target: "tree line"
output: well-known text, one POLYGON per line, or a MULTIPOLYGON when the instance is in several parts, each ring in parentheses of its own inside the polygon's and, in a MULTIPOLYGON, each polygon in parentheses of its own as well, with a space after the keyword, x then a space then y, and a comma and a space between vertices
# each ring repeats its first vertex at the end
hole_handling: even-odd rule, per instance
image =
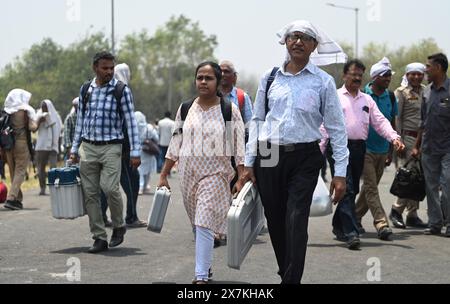
MULTIPOLYGON (((195 95, 194 78, 193 71, 200 62, 207 60, 217 60, 214 54, 218 44, 216 35, 206 35, 200 27, 198 22, 194 22, 181 14, 172 18, 152 35, 145 30, 127 35, 121 42, 117 55, 117 63, 125 62, 130 66, 132 73, 131 86, 135 98, 136 108, 152 120, 162 117, 166 110, 176 111, 181 101, 189 99, 195 95)), ((63 118, 70 111, 72 98, 78 96, 81 83, 94 77, 91 66, 92 58, 97 51, 110 49, 110 43, 105 34, 100 32, 90 34, 66 47, 62 47, 49 38, 35 44, 3 69, 0 74, 0 99, 4 101, 9 91, 15 88, 22 88, 33 93, 31 104, 37 109, 40 105, 40 101, 50 98, 63 118)), ((391 48, 385 43, 371 43, 365 47, 361 59, 367 67, 365 82, 369 81, 368 73, 371 66, 385 56, 389 58, 396 73, 393 77, 392 84, 393 89, 399 86, 406 65, 412 62, 426 62, 426 57, 441 50, 432 38, 422 40, 408 47, 391 48)), ((239 86, 248 91, 251 96, 255 97, 260 75, 245 75, 239 75, 239 86)), ((323 68, 335 78, 338 87, 342 85, 342 65, 334 65, 323 68)), ((353 45, 345 43, 341 43, 349 58, 353 56, 353 45)))

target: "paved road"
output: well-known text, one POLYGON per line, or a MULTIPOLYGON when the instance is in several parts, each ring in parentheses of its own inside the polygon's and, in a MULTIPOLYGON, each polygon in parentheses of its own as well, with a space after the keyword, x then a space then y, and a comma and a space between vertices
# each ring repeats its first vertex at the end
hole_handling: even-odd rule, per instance
MULTIPOLYGON (((128 230, 124 245, 103 254, 93 255, 85 253, 92 243, 88 227, 87 216, 71 221, 52 219, 49 197, 39 197, 37 191, 26 192, 23 211, 13 212, 0 209, 0 283, 69 283, 66 273, 73 264, 67 265, 71 258, 79 258, 81 269, 81 283, 135 283, 139 284, 164 283, 190 283, 193 276, 194 262, 194 248, 193 236, 180 196, 177 176, 170 181, 173 188, 173 199, 169 208, 162 234, 151 233, 144 229, 128 230)), ((347 284, 368 283, 368 272, 371 280, 389 284, 400 283, 450 283, 450 239, 423 235, 421 230, 394 230, 393 241, 387 242, 377 240, 371 217, 369 213, 364 219, 363 224, 368 232, 362 240, 362 250, 350 251, 341 243, 334 240, 331 231, 331 216, 311 219, 309 228, 310 238, 303 283, 342 283, 347 284), (368 262, 379 263, 380 269, 367 266, 368 262)), ((239 283, 278 284, 277 268, 269 237, 266 233, 259 237, 243 264, 240 271, 229 269, 226 262, 226 247, 215 248, 214 263, 214 277, 217 283, 239 283)), ((385 209, 389 210, 394 198, 388 191, 394 172, 390 167, 383 178, 380 188, 385 209)), ((150 194, 139 197, 138 210, 141 219, 146 219, 153 198, 150 194)), ((426 220, 426 204, 422 203, 419 215, 426 220)))

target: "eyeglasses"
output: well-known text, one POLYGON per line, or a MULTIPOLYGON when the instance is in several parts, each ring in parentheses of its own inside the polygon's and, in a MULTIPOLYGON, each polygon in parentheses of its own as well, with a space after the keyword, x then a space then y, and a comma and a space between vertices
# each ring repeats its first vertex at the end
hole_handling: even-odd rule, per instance
POLYGON ((216 78, 211 76, 198 76, 197 75, 196 80, 201 82, 202 81, 207 81, 207 82, 216 80, 216 78))
POLYGON ((303 35, 297 34, 292 33, 292 34, 287 35, 287 40, 292 43, 293 42, 298 42, 298 40, 300 40, 304 43, 308 42, 315 41, 315 38, 311 36, 307 35, 303 35))

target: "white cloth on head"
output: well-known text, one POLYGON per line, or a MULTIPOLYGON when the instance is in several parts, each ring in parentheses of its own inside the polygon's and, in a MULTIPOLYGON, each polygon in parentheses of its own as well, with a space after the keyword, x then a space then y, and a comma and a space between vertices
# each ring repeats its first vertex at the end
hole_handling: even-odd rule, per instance
POLYGON ((412 63, 406 66, 406 72, 402 79, 402 84, 400 85, 407 87, 409 84, 407 77, 408 74, 410 73, 417 72, 423 74, 425 74, 426 67, 424 64, 420 63, 412 63))
POLYGON ((23 110, 27 112, 29 118, 36 121, 36 113, 34 109, 29 104, 32 94, 29 92, 22 89, 14 89, 10 91, 5 100, 4 109, 5 112, 11 115, 21 110, 23 110))
MULTIPOLYGON (((53 104, 50 100, 44 100, 43 103, 45 103, 48 110, 48 114, 44 122, 40 123, 39 127, 35 150, 38 151, 54 151, 59 152, 59 139, 61 135, 62 127, 62 121, 53 104)), ((37 115, 39 119, 45 115, 40 108, 37 115)))
POLYGON ((385 57, 377 63, 372 66, 370 73, 371 78, 374 78, 378 76, 382 76, 388 72, 391 72, 393 76, 394 74, 394 72, 392 70, 392 66, 388 58, 386 57, 385 57))
POLYGON ((127 85, 129 84, 131 78, 131 74, 130 69, 128 65, 124 63, 123 63, 115 66, 115 77, 116 79, 121 81, 127 85))
POLYGON ((73 107, 71 109, 70 114, 72 114, 76 112, 75 106, 76 107, 80 106, 79 105, 79 97, 78 97, 74 99, 73 99, 72 103, 73 107))
MULTIPOLYGON (((281 30, 277 34, 280 39, 279 42, 282 46, 286 43, 286 39, 289 34, 296 32, 300 32, 308 35, 316 39, 318 43, 316 50, 312 54, 310 58, 311 63, 320 66, 328 65, 338 63, 345 63, 348 58, 339 44, 329 37, 324 31, 310 23, 309 21, 301 20, 297 20, 287 25, 281 30)), ((290 59, 289 54, 287 59, 290 59)))

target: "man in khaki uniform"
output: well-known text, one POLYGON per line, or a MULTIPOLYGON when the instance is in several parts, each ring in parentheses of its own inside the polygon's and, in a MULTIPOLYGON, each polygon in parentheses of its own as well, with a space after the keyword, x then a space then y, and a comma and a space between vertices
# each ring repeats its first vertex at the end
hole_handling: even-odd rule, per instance
POLYGON ((31 159, 31 136, 30 131, 34 131, 38 128, 35 119, 35 110, 29 104, 31 97, 31 93, 21 89, 13 89, 8 95, 5 101, 5 106, 4 111, 10 115, 10 123, 14 133, 15 142, 12 149, 6 151, 6 157, 10 172, 11 180, 11 188, 8 194, 7 200, 4 207, 11 210, 19 210, 23 209, 23 195, 20 188, 25 179, 27 167, 31 159))
MULTIPOLYGON (((402 167, 410 159, 412 150, 416 141, 421 118, 420 114, 425 86, 422 84, 426 67, 421 63, 411 63, 406 68, 406 74, 403 79, 402 86, 395 91, 395 93, 398 103, 399 114, 397 118, 397 130, 406 146, 406 150, 399 154, 400 164, 402 167)), ((419 207, 419 202, 412 200, 399 198, 393 206, 389 217, 395 227, 403 229, 407 227, 425 228, 428 226, 417 216, 417 211, 419 207), (406 207, 407 212, 406 225, 403 220, 402 214, 406 207)))

